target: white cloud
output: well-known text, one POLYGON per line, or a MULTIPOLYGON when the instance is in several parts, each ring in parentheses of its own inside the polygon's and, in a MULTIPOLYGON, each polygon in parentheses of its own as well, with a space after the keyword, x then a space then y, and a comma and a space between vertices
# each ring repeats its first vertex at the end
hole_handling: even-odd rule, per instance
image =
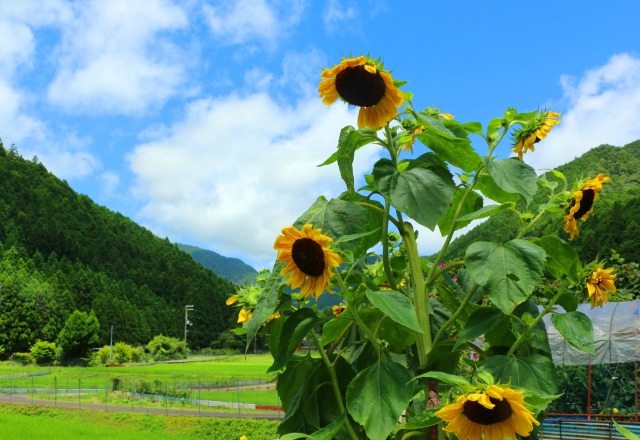
POLYGON ((24 89, 20 85, 21 73, 33 69, 38 42, 33 31, 41 26, 65 26, 72 15, 68 2, 47 0, 42 2, 4 2, 0 4, 0 60, 0 126, 5 146, 16 144, 21 155, 27 159, 37 155, 47 168, 62 178, 69 179, 88 176, 98 165, 98 161, 87 149, 87 143, 78 139, 73 133, 68 133, 58 129, 56 135, 38 116, 38 112, 33 109, 39 105, 37 91, 24 89))
POLYGON ((323 16, 325 27, 330 34, 342 28, 352 28, 354 19, 357 18, 357 10, 354 1, 329 0, 326 5, 323 16))
MULTIPOLYGON (((201 245, 225 254, 239 256, 259 267, 274 259, 273 242, 282 227, 289 225, 321 195, 332 197, 345 190, 335 165, 320 168, 316 166, 334 152, 340 130, 344 125, 356 122, 355 112, 340 104, 325 108, 317 98, 301 100, 291 107, 278 104, 264 92, 242 97, 234 95, 218 99, 203 99, 190 104, 183 121, 173 126, 169 136, 137 146, 128 160, 137 178, 135 189, 137 197, 147 199, 139 218, 151 229, 167 231, 171 236, 191 234, 179 240, 197 240, 201 245)), ((368 170, 379 153, 375 146, 357 151, 356 175, 368 170)))
POLYGON ((244 44, 256 41, 272 47, 299 22, 306 5, 305 0, 278 0, 270 2, 266 0, 223 0, 215 2, 215 6, 205 4, 203 9, 208 24, 213 34, 223 42, 229 44, 244 44))
POLYGON ((588 71, 579 79, 567 76, 560 78, 567 107, 562 116, 562 123, 556 126, 545 140, 537 144, 535 152, 526 155, 525 160, 537 169, 553 168, 570 161, 592 148, 602 144, 621 146, 640 138, 640 62, 640 58, 627 54, 621 54, 611 57, 605 65, 588 71))
POLYGON ((187 28, 188 20, 184 10, 167 0, 130 1, 126 0, 111 0, 107 2, 95 0, 88 3, 75 3, 75 17, 63 30, 61 44, 55 55, 59 65, 58 74, 49 86, 48 95, 50 101, 72 112, 80 112, 120 114, 138 114, 163 103, 178 92, 185 79, 186 60, 181 51, 166 35, 187 28))

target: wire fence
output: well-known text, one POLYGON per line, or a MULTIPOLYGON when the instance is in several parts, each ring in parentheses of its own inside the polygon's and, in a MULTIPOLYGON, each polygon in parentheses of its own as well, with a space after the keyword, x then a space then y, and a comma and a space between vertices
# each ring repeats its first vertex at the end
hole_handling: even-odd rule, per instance
POLYGON ((93 409, 103 409, 107 411, 123 411, 197 415, 225 414, 229 416, 237 415, 241 417, 278 418, 283 417, 282 406, 275 388, 275 383, 256 378, 233 378, 225 377, 202 380, 190 380, 178 379, 170 381, 157 379, 118 377, 92 377, 76 378, 52 376, 47 373, 27 373, 0 377, 0 402, 36 404, 93 409))

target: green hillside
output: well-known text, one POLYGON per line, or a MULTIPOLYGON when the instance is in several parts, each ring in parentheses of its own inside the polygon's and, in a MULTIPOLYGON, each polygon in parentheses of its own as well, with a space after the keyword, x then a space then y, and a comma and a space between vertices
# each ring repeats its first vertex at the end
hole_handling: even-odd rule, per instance
POLYGON ((193 246, 182 244, 177 244, 178 248, 187 253, 197 262, 216 273, 219 276, 237 284, 241 285, 247 282, 251 283, 255 282, 255 276, 258 272, 252 267, 240 260, 241 259, 225 257, 213 251, 203 249, 193 246))
POLYGON ((137 344, 147 343, 154 335, 162 334, 182 338, 184 334, 186 304, 195 306, 188 316, 193 325, 189 328, 188 343, 193 348, 208 346, 233 323, 233 311, 225 305, 225 298, 235 290, 232 284, 204 268, 167 239, 161 239, 124 216, 97 205, 88 197, 74 192, 69 185, 52 174, 35 157, 32 162, 22 158, 14 146, 8 151, 0 147, 0 264, 0 283, 3 287, 0 309, 0 345, 5 354, 27 350, 38 339, 53 341, 72 310, 95 311, 101 326, 101 344, 108 343, 112 325, 114 340, 137 344))
MULTIPOLYGON (((581 178, 594 177, 600 173, 610 177, 612 181, 605 184, 595 204, 595 209, 586 222, 580 224, 580 235, 571 242, 585 261, 593 260, 598 254, 606 258, 610 253, 610 249, 616 249, 622 257, 629 261, 640 261, 640 139, 623 147, 601 145, 568 163, 557 168, 565 175, 570 185, 581 178)), ((476 227, 466 234, 459 237, 452 243, 447 258, 451 259, 462 256, 465 249, 473 242, 487 240, 504 241, 513 236, 517 228, 516 220, 510 212, 505 211, 476 227)), ((553 234, 568 240, 568 234, 563 231, 564 223, 560 217, 547 216, 530 233, 535 236, 553 234)), ((529 207, 530 212, 536 212, 536 207, 546 200, 546 192, 540 190, 529 207)), ((550 176, 548 180, 557 180, 550 176)))

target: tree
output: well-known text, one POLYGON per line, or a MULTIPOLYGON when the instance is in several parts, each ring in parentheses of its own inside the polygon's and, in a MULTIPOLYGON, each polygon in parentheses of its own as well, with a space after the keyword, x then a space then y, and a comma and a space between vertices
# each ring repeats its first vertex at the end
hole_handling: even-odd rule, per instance
POLYGON ((89 313, 75 310, 66 321, 63 328, 58 335, 57 344, 62 348, 63 358, 67 360, 86 356, 90 348, 98 342, 99 326, 99 322, 93 310, 89 313))

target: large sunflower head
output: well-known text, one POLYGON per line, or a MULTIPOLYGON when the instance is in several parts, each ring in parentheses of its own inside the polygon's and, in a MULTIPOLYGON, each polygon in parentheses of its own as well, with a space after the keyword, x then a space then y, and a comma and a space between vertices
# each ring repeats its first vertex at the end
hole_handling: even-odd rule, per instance
POLYGON ((349 104, 360 107, 358 119, 358 127, 378 130, 385 126, 398 114, 397 107, 401 106, 405 99, 404 95, 396 86, 389 72, 382 70, 380 65, 377 61, 365 56, 360 56, 356 58, 351 57, 343 60, 336 66, 324 70, 321 75, 322 80, 317 88, 324 104, 329 105, 335 102, 338 97, 349 104))
POLYGON ((574 239, 579 233, 577 222, 578 219, 587 220, 589 216, 593 211, 594 207, 594 201, 598 198, 598 194, 602 189, 602 184, 611 180, 609 177, 600 174, 595 178, 587 181, 577 187, 580 188, 572 193, 572 201, 567 214, 563 217, 565 221, 564 230, 570 234, 570 240, 574 239))
POLYGON ((302 294, 305 298, 311 294, 317 299, 326 290, 332 293, 328 288, 332 274, 332 269, 342 264, 342 258, 327 247, 333 240, 329 237, 322 234, 320 229, 313 229, 312 224, 305 224, 301 230, 291 226, 282 229, 282 234, 276 238, 274 247, 278 252, 277 260, 286 264, 281 273, 289 278, 287 282, 293 289, 300 288, 302 294))
POLYGON ((529 151, 535 151, 534 145, 544 139, 549 133, 553 126, 558 124, 562 121, 558 119, 561 113, 549 111, 547 112, 539 112, 526 127, 516 132, 515 139, 516 143, 512 150, 514 152, 518 154, 518 158, 522 160, 525 153, 529 151))
POLYGON ((448 404, 434 414, 448 423, 444 430, 455 434, 459 440, 493 440, 516 439, 516 433, 526 438, 533 429, 533 424, 539 425, 538 421, 532 416, 533 413, 524 407, 524 395, 522 391, 518 391, 505 386, 491 385, 487 388, 463 395, 458 398, 455 403, 448 404))
POLYGON ((587 278, 586 285, 592 309, 596 306, 601 307, 604 303, 608 301, 608 296, 607 292, 614 293, 616 292, 616 287, 614 281, 617 275, 613 273, 613 269, 604 269, 602 263, 597 263, 587 278))

